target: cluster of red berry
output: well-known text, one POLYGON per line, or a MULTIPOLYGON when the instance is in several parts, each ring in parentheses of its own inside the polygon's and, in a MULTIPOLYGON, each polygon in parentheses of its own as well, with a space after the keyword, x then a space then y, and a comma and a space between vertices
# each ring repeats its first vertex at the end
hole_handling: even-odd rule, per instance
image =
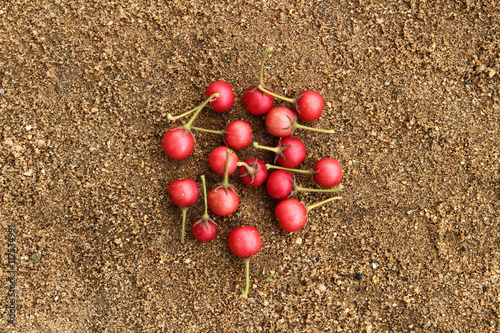
MULTIPOLYGON (((262 59, 258 85, 249 88, 244 92, 243 100, 246 110, 255 115, 265 115, 265 125, 268 131, 279 140, 276 147, 266 147, 254 142, 254 147, 275 152, 275 165, 267 164, 257 158, 251 158, 243 162, 238 162, 238 157, 234 151, 248 147, 252 139, 252 127, 243 120, 232 121, 224 130, 218 131, 204 129, 192 126, 194 121, 202 109, 208 104, 216 112, 224 112, 234 104, 234 93, 230 85, 222 80, 210 84, 205 93, 207 98, 202 104, 187 112, 177 116, 168 115, 169 120, 176 120, 192 114, 191 118, 180 126, 169 129, 163 137, 163 149, 168 156, 175 159, 184 159, 193 151, 195 142, 191 130, 197 130, 223 135, 226 146, 217 147, 211 153, 208 160, 210 168, 217 174, 223 177, 223 181, 212 188, 207 195, 205 177, 201 175, 205 206, 204 214, 193 222, 191 229, 193 236, 201 242, 210 242, 217 234, 217 225, 208 214, 208 210, 219 216, 227 216, 232 214, 238 209, 239 197, 235 188, 228 181, 228 176, 234 173, 239 165, 239 176, 243 183, 249 186, 261 186, 267 179, 266 188, 268 193, 272 198, 280 200, 275 209, 275 215, 283 229, 289 232, 298 231, 305 226, 309 210, 330 201, 340 199, 336 196, 315 204, 307 206, 293 198, 288 198, 292 192, 302 191, 317 192, 338 192, 341 188, 342 168, 339 162, 332 158, 324 158, 318 161, 312 170, 293 169, 305 161, 306 149, 302 141, 290 136, 296 128, 307 129, 329 133, 334 131, 307 127, 297 123, 297 117, 305 121, 314 121, 320 117, 324 106, 323 97, 317 91, 309 90, 299 93, 296 98, 292 99, 275 94, 263 86, 263 71, 265 58, 272 48, 267 48, 262 59), (323 189, 309 189, 298 186, 291 172, 310 174, 323 189), (273 108, 275 97, 293 104, 294 110, 281 106, 273 108), (277 169, 269 174, 268 169, 277 169)), ((230 250, 236 255, 245 259, 247 274, 246 289, 242 296, 247 298, 249 282, 248 278, 249 258, 259 251, 261 244, 261 238, 257 229, 251 226, 242 226, 231 231, 228 240, 230 250)), ((198 184, 192 179, 187 178, 172 181, 168 188, 168 195, 171 201, 182 209, 182 220, 181 243, 184 244, 186 212, 198 200, 199 194, 198 184)))

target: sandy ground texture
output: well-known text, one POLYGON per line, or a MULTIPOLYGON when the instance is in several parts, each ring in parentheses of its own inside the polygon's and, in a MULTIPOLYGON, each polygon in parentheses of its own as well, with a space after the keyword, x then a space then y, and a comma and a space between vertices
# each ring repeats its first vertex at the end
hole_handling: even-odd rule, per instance
MULTIPOLYGON (((496 1, 189 1, 27 1, 13 0, 0 3, 0 81, 1 287, 0 332, 500 332, 500 128, 500 3, 496 1), (297 130, 295 136, 305 141, 308 152, 302 168, 311 168, 320 157, 336 157, 344 167, 342 199, 311 211, 307 227, 293 234, 282 231, 274 217, 275 201, 269 198, 264 188, 248 188, 235 176, 229 177, 240 193, 241 204, 235 215, 217 219, 220 233, 209 245, 197 242, 188 231, 186 245, 179 245, 180 210, 168 201, 165 188, 175 179, 206 174, 211 185, 221 180, 208 169, 207 158, 212 149, 224 143, 219 135, 197 132, 195 153, 183 161, 172 160, 163 153, 160 140, 167 129, 179 123, 167 119, 167 113, 180 114, 203 102, 205 88, 215 80, 229 81, 236 95, 234 107, 222 114, 205 108, 195 126, 221 130, 231 120, 244 119, 254 127, 254 141, 272 146, 277 141, 265 130, 263 118, 249 114, 241 103, 244 90, 257 82, 260 57, 268 46, 275 46, 266 63, 265 84, 276 92, 290 96, 309 88, 322 93, 326 103, 322 117, 310 126, 335 129, 335 135, 297 130), (239 225, 253 225, 263 234, 262 250, 252 259, 250 298, 239 298, 244 285, 244 263, 227 249, 227 235, 239 225), (15 323, 10 324, 11 301, 15 301, 15 323), (14 261, 9 262, 8 250, 15 250, 14 261)), ((255 156, 272 163, 272 153, 249 148, 237 152, 241 160, 255 156)), ((330 197, 322 194, 294 195, 308 204, 330 197)), ((202 213, 201 201, 187 214, 190 221, 202 213)), ((311 179, 301 174, 296 179, 302 186, 315 187, 311 179)))

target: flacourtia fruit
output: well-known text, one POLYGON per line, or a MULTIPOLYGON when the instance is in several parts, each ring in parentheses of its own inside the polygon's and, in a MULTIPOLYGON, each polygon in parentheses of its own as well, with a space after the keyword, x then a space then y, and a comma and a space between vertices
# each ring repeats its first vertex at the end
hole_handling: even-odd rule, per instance
POLYGON ((280 201, 277 205, 275 209, 275 215, 279 222, 282 229, 289 232, 295 232, 303 228, 307 222, 307 215, 310 210, 315 208, 328 202, 341 199, 341 197, 333 197, 326 200, 320 202, 314 205, 306 206, 302 203, 296 199, 290 198, 280 201))
POLYGON ((189 208, 198 200, 199 196, 199 189, 197 184, 194 180, 189 178, 173 180, 169 185, 167 190, 168 196, 172 203, 180 207, 182 212, 181 244, 185 244, 185 227, 186 215, 189 208))
POLYGON ((200 131, 207 132, 215 134, 223 135, 224 140, 228 147, 238 150, 246 148, 250 144, 252 137, 252 129, 250 125, 246 122, 242 120, 235 120, 227 125, 226 129, 221 131, 213 130, 206 129, 192 126, 192 129, 200 131))
MULTIPOLYGON (((258 86, 252 86, 247 89, 244 94, 243 98, 243 102, 246 109, 251 113, 255 115, 264 115, 271 110, 274 102, 274 97, 258 89, 258 86)), ((274 48, 270 47, 271 48, 266 49, 262 58, 261 63, 259 75, 259 81, 258 85, 263 86, 263 78, 264 64, 267 54, 274 48)))
POLYGON ((206 185, 205 180, 205 176, 201 175, 203 185, 204 201, 204 206, 205 208, 204 213, 201 217, 196 219, 192 224, 191 231, 193 235, 198 241, 203 242, 209 242, 216 236, 218 227, 214 220, 210 218, 208 214, 207 203, 206 185))
POLYGON ((239 174, 240 178, 245 185, 256 187, 262 185, 266 180, 268 176, 268 171, 263 161, 257 158, 251 158, 242 162, 238 162, 238 166, 240 166, 239 174))
POLYGON ((225 146, 220 146, 211 151, 209 156, 208 163, 210 167, 217 175, 222 176, 224 175, 225 168, 226 162, 226 156, 229 156, 228 169, 228 175, 232 174, 237 170, 238 156, 232 150, 225 146))
POLYGON ((219 96, 219 93, 214 93, 200 105, 193 109, 181 115, 175 117, 168 113, 168 118, 171 120, 175 120, 183 117, 193 112, 195 112, 187 123, 180 126, 176 126, 168 130, 165 134, 162 141, 162 146, 165 153, 170 157, 179 160, 183 159, 189 156, 193 151, 195 142, 191 130, 192 124, 202 110, 211 99, 219 96))
POLYGON ((208 206, 211 211, 215 214, 221 216, 227 216, 233 214, 237 210, 239 203, 239 197, 233 185, 229 184, 228 180, 229 156, 230 153, 228 149, 226 152, 226 161, 223 181, 211 189, 208 194, 208 206))
POLYGON ((304 126, 297 123, 297 117, 295 113, 290 109, 286 107, 280 106, 274 108, 270 110, 266 116, 265 123, 266 128, 273 136, 280 137, 285 137, 290 136, 293 132, 297 128, 326 133, 334 133, 334 130, 328 130, 304 126))
POLYGON ((246 298, 248 297, 250 279, 249 278, 249 267, 250 257, 258 253, 261 246, 262 242, 260 234, 256 228, 251 226, 244 226, 233 229, 229 235, 228 240, 228 244, 230 249, 232 253, 240 257, 244 258, 245 265, 246 279, 245 290, 241 296, 241 297, 246 298))
POLYGON ((297 167, 299 165, 304 161, 306 154, 306 150, 305 146, 300 139, 291 137, 280 138, 277 147, 272 147, 262 146, 255 142, 253 144, 254 147, 271 151, 275 152, 275 158, 274 162, 279 164, 284 167, 291 168, 297 167))
POLYGON ((305 174, 313 175, 315 182, 322 187, 331 188, 339 185, 342 179, 343 173, 341 164, 336 160, 332 158, 323 158, 316 163, 313 169, 307 170, 295 169, 282 167, 274 165, 266 164, 266 169, 278 169, 305 174))
MULTIPOLYGON (((278 169, 278 170, 271 172, 267 180, 266 189, 268 193, 271 197, 275 199, 280 200, 287 198, 293 193, 298 192, 335 192, 340 191, 343 187, 340 183, 336 187, 328 189, 323 189, 305 188, 297 185, 293 176, 290 172, 286 170, 282 170, 278 169)), ((267 169, 271 167, 271 165, 265 164, 267 169)))
POLYGON ((214 110, 218 112, 223 112, 229 109, 233 105, 234 101, 234 93, 231 87, 227 82, 223 81, 216 81, 209 85, 206 90, 205 94, 208 99, 211 96, 215 93, 219 93, 218 97, 212 98, 210 100, 210 107, 214 110))
POLYGON ((278 98, 289 102, 293 104, 295 111, 300 119, 307 121, 312 121, 316 120, 321 116, 324 106, 324 100, 321 94, 315 91, 311 90, 307 90, 299 93, 296 98, 292 99, 288 98, 275 94, 259 84, 258 88, 264 93, 266 93, 278 98))

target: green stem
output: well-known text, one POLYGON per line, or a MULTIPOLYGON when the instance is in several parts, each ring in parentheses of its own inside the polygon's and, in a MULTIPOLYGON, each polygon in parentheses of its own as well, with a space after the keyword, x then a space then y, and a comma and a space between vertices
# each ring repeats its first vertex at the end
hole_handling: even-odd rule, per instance
POLYGON ((186 216, 188 209, 188 207, 181 207, 182 215, 182 220, 181 237, 181 244, 184 244, 185 242, 185 234, 186 220, 186 216))
POLYGON ((343 198, 341 197, 334 197, 330 198, 320 202, 306 207, 307 212, 308 211, 322 205, 326 203, 335 200, 339 200, 343 198))
POLYGON ((229 161, 229 155, 231 150, 229 149, 227 149, 226 154, 226 158, 224 174, 222 183, 220 185, 223 187, 229 187, 228 177, 229 161))
POLYGON ((272 169, 277 169, 284 170, 288 171, 293 172, 304 174, 313 174, 313 171, 311 170, 305 170, 288 168, 275 165, 267 164, 265 166, 267 170, 272 169))
POLYGON ((263 57, 261 61, 260 71, 259 76, 259 85, 263 85, 263 79, 264 65, 265 59, 268 53, 272 51, 273 49, 273 47, 270 47, 266 49, 263 55, 263 57))
POLYGON ((305 188, 295 185, 294 186, 294 191, 296 191, 301 192, 299 191, 308 192, 335 192, 340 191, 343 187, 344 186, 340 184, 335 187, 331 189, 321 189, 305 188))
POLYGON ((302 125, 299 124, 295 121, 293 121, 292 124, 292 128, 296 129, 297 128, 305 129, 318 132, 327 133, 335 133, 335 131, 333 130, 318 129, 318 128, 309 127, 302 125))
POLYGON ((205 175, 201 175, 200 177, 202 181, 203 186, 204 198, 204 202, 205 208, 204 215, 201 217, 203 218, 207 218, 209 217, 208 213, 207 196, 206 186, 205 175))
POLYGON ((201 107, 199 106, 198 106, 193 109, 182 114, 177 116, 173 116, 169 113, 167 114, 167 118, 170 120, 176 120, 184 117, 196 111, 201 107))
POLYGON ((247 170, 248 174, 249 173, 255 172, 255 168, 252 167, 247 164, 248 163, 242 162, 237 162, 237 166, 244 166, 247 170))
POLYGON ((214 98, 220 97, 218 93, 214 93, 199 106, 195 113, 188 122, 183 126, 187 131, 191 130, 191 128, 192 124, 202 109, 214 98))
POLYGON ((245 290, 241 297, 246 298, 248 297, 250 281, 249 271, 250 271, 249 267, 250 261, 248 258, 244 260, 245 264, 245 275, 246 277, 245 290))
POLYGON ((266 150, 271 151, 275 153, 279 153, 279 148, 275 147, 262 146, 260 145, 256 142, 255 143, 254 141, 253 146, 257 148, 266 150))
POLYGON ((272 96, 277 98, 288 102, 293 104, 297 101, 294 99, 288 98, 274 93, 266 89, 261 85, 263 84, 259 84, 258 87, 258 89, 265 93, 266 93, 272 96))
POLYGON ((191 129, 204 132, 208 132, 208 133, 224 135, 225 133, 224 129, 223 131, 221 131, 211 130, 197 127, 193 126, 191 126, 191 129))

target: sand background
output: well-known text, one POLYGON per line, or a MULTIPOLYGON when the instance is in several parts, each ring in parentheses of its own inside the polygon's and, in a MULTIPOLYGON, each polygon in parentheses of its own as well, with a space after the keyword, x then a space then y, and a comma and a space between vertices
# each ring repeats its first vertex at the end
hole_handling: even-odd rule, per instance
MULTIPOLYGON (((496 1, 119 1, 12 1, 0 2, 0 220, 1 286, 0 331, 12 332, 498 332, 500 306, 500 169, 500 3, 496 1), (212 244, 198 244, 188 232, 186 245, 179 245, 180 211, 167 200, 166 188, 172 180, 206 174, 211 185, 219 181, 206 164, 210 151, 223 143, 220 136, 198 132, 195 152, 185 160, 175 162, 163 153, 160 140, 167 129, 179 123, 167 120, 167 115, 185 112, 203 101, 205 88, 215 80, 229 81, 237 97, 234 106, 222 115, 205 108, 195 125, 220 130, 231 120, 244 119, 254 127, 254 141, 272 146, 277 141, 265 130, 263 118, 250 115, 242 106, 243 91, 257 82, 261 54, 268 46, 275 46, 266 63, 265 84, 276 92, 290 96, 309 88, 323 93, 326 104, 322 117, 310 126, 335 129, 335 135, 298 130, 294 135, 306 142, 308 153, 303 168, 310 168, 322 157, 337 158, 344 168, 342 200, 311 211, 306 228, 291 235, 281 230, 272 213, 275 205, 263 188, 246 188, 235 175, 230 178, 242 197, 239 210, 228 218, 217 218, 220 230, 212 244), (255 225, 262 233, 263 247, 251 262, 252 285, 248 301, 239 296, 244 285, 243 262, 229 252, 226 240, 231 229, 243 224, 255 225), (9 225, 15 226, 16 324, 9 324, 9 225)), ((254 156, 271 163, 273 154, 250 148, 237 152, 241 160, 254 156)), ((303 194, 295 196, 310 205, 329 195, 303 194)), ((202 213, 201 201, 188 214, 190 221, 202 213)), ((301 186, 315 186, 308 176, 296 176, 301 186)))

